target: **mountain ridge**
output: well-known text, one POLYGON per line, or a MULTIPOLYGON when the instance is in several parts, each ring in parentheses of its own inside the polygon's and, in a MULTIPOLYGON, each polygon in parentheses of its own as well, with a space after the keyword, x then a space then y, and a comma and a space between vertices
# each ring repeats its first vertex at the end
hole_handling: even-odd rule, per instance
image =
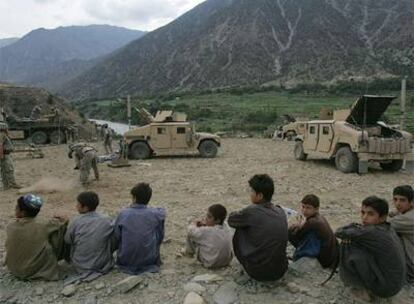
POLYGON ((33 30, 21 38, 16 42, 10 45, 0 48, 0 80, 20 84, 26 84, 50 88, 58 85, 74 77, 94 65, 94 60, 108 54, 130 42, 142 36, 144 32, 106 25, 91 25, 87 26, 79 26, 61 27, 54 29, 47 29, 41 28, 33 30), (61 75, 58 80, 57 75, 61 75))

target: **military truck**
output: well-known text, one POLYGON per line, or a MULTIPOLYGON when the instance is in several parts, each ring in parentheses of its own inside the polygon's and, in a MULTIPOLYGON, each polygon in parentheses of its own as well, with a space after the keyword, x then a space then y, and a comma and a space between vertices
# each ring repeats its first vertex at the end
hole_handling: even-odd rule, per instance
POLYGON ((7 122, 11 139, 16 140, 28 140, 37 145, 42 145, 50 143, 55 144, 60 144, 65 143, 76 134, 76 126, 68 123, 57 120, 55 116, 44 116, 38 119, 22 118, 18 118, 11 116, 7 116, 7 122))
POLYGON ((182 155, 200 155, 206 158, 211 158, 215 157, 221 144, 219 136, 207 133, 196 132, 194 123, 188 122, 186 114, 169 111, 158 111, 154 118, 146 109, 137 110, 148 124, 125 132, 124 139, 128 147, 128 155, 130 159, 145 159, 154 156, 169 155, 167 156, 182 155))
POLYGON ((393 129, 380 120, 382 116, 395 97, 391 96, 380 96, 364 95, 357 99, 353 104, 350 109, 334 111, 332 120, 317 120, 305 122, 305 133, 297 137, 295 144, 294 153, 295 159, 305 161, 308 157, 334 160, 337 169, 345 173, 357 172, 365 174, 368 170, 368 162, 373 161, 378 162, 384 171, 397 171, 402 168, 404 159, 409 158, 412 150, 411 145, 412 135, 404 131, 393 129))

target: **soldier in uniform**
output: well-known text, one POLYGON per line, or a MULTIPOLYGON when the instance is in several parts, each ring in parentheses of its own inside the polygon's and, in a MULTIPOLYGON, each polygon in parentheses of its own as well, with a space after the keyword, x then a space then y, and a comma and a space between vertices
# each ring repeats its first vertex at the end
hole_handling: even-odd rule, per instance
POLYGON ((93 169, 96 180, 99 180, 99 173, 97 165, 97 153, 96 155, 97 150, 93 147, 85 143, 76 143, 78 144, 73 144, 69 146, 69 150, 68 157, 71 158, 75 157, 75 161, 76 165, 75 169, 80 169, 80 181, 82 185, 86 185, 87 183, 91 168, 93 169))
POLYGON ((40 118, 41 112, 42 110, 41 106, 37 105, 35 105, 32 110, 30 115, 30 119, 35 120, 40 118))
POLYGON ((13 150, 13 146, 11 141, 8 135, 7 124, 2 121, 2 117, 0 117, 0 165, 1 177, 3 185, 3 189, 6 190, 10 188, 18 189, 22 188, 15 182, 13 161, 11 155, 10 155, 13 150))
POLYGON ((108 126, 108 124, 104 124, 103 126, 104 130, 104 147, 107 154, 111 154, 113 153, 112 146, 112 131, 108 126))

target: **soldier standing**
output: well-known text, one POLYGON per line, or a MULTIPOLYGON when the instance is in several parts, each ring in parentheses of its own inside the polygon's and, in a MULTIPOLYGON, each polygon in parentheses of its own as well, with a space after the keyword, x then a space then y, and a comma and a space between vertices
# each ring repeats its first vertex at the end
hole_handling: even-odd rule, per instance
POLYGON ((86 185, 87 183, 91 168, 93 169, 96 180, 99 180, 99 173, 97 165, 97 153, 96 155, 97 150, 93 147, 85 143, 76 143, 78 144, 73 144, 69 146, 69 152, 68 157, 72 159, 74 154, 76 166, 75 169, 80 169, 80 181, 82 185, 86 185))
POLYGON ((7 123, 0 122, 0 165, 1 177, 3 185, 3 189, 6 190, 10 188, 18 189, 22 188, 15 182, 13 161, 11 155, 10 155, 13 150, 13 146, 11 141, 8 135, 7 127, 7 123))
POLYGON ((108 124, 104 124, 103 126, 104 130, 104 147, 107 154, 111 154, 113 153, 112 146, 112 131, 108 126, 108 124))
POLYGON ((39 105, 35 105, 32 110, 30 115, 30 119, 35 120, 40 118, 41 113, 42 109, 39 105))

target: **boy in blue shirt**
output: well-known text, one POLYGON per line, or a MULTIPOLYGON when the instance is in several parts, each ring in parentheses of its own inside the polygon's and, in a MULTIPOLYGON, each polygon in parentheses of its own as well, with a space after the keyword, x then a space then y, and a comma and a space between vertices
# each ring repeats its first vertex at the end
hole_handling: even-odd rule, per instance
POLYGON ((152 208, 147 207, 152 195, 152 190, 149 184, 145 183, 138 183, 131 191, 133 201, 131 205, 121 211, 114 224, 114 231, 118 246, 117 260, 116 262, 121 271, 129 274, 136 275, 145 272, 158 272, 161 264, 160 251, 160 246, 164 237, 164 225, 166 214, 165 209, 161 208, 152 208))

